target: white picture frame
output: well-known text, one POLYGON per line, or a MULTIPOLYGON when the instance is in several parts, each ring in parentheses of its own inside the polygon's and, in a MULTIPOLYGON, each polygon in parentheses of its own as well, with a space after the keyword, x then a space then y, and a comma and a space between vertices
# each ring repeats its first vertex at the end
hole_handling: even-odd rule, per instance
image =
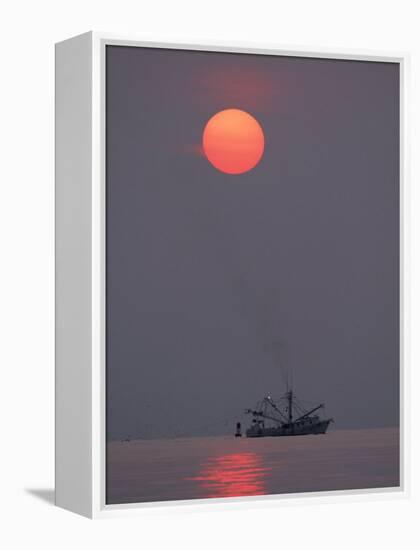
POLYGON ((314 499, 361 498, 375 498, 386 493, 388 498, 399 498, 408 494, 409 481, 408 418, 409 405, 407 388, 409 372, 407 355, 409 302, 407 279, 408 221, 408 156, 407 75, 409 58, 407 54, 384 54, 375 52, 314 50, 263 45, 228 43, 183 44, 179 43, 150 42, 103 33, 90 32, 56 44, 56 505, 91 518, 133 513, 146 507, 181 505, 196 506, 257 506, 277 505, 298 498, 314 499), (401 248, 400 267, 400 339, 401 345, 400 368, 400 442, 401 486, 396 488, 384 489, 244 497, 192 501, 107 505, 105 500, 105 226, 105 49, 107 45, 228 52, 388 62, 400 64, 400 244, 401 248))

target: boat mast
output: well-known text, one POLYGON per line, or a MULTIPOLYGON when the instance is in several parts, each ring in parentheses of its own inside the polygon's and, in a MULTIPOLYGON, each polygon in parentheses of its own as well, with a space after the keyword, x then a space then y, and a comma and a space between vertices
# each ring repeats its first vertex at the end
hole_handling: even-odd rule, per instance
POLYGON ((291 390, 289 390, 288 394, 287 392, 288 406, 288 418, 289 424, 291 424, 293 420, 292 401, 293 403, 293 391, 291 390))

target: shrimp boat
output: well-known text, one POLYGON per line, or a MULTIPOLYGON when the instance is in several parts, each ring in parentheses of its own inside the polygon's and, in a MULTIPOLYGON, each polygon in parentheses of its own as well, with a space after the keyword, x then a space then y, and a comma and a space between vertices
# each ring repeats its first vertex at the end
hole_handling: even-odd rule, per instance
POLYGON ((251 425, 246 431, 246 437, 265 437, 292 436, 318 434, 325 434, 333 418, 322 418, 316 413, 324 408, 324 404, 320 404, 308 410, 307 411, 303 405, 295 396, 292 390, 288 390, 283 397, 278 400, 274 400, 271 396, 266 396, 257 405, 255 409, 246 409, 244 413, 249 414, 253 417, 251 425))

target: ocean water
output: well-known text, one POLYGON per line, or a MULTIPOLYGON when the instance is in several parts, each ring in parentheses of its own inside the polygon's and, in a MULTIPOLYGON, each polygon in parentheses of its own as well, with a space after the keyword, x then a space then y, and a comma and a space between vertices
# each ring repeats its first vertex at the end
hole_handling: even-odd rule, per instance
POLYGON ((107 446, 107 479, 106 498, 108 504, 246 496, 350 489, 399 487, 399 430, 395 428, 359 430, 333 430, 324 435, 251 439, 228 436, 174 439, 118 441, 109 442, 107 446))

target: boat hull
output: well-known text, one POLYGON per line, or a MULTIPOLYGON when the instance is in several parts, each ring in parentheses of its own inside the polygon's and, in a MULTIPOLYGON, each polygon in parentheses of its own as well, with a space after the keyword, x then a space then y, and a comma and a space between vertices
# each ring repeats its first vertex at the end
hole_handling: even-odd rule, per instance
POLYGON ((325 434, 332 420, 331 418, 326 420, 320 420, 315 423, 300 425, 296 424, 292 424, 266 428, 256 424, 249 428, 246 432, 246 436, 251 438, 262 437, 282 437, 287 436, 312 435, 325 434))

